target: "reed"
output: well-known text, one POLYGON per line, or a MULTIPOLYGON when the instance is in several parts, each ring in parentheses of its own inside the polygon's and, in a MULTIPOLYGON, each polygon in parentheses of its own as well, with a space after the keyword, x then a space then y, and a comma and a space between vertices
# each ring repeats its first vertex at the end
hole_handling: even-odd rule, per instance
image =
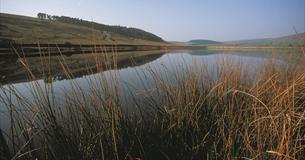
MULTIPOLYGON (((161 74, 154 65, 145 71, 137 70, 138 74, 144 74, 142 81, 145 85, 146 77, 153 77, 153 86, 147 87, 140 94, 130 90, 130 98, 134 106, 124 106, 122 99, 126 93, 120 91, 119 74, 116 70, 118 56, 115 51, 111 54, 91 54, 95 59, 99 77, 87 78, 88 91, 75 81, 62 55, 57 57, 67 77, 70 78, 70 90, 59 95, 54 90, 53 83, 41 83, 32 80, 29 94, 31 98, 21 94, 13 85, 1 86, 0 101, 7 108, 5 114, 11 122, 7 130, 0 130, 0 151, 2 159, 125 159, 129 160, 152 159, 305 159, 305 72, 302 66, 290 63, 285 67, 272 64, 258 66, 259 70, 254 76, 250 73, 254 70, 249 66, 234 63, 226 59, 219 59, 219 65, 214 65, 212 70, 207 69, 207 62, 200 65, 194 60, 193 66, 186 66, 182 73, 179 69, 174 71, 164 70, 165 74, 161 74), (107 78, 104 73, 105 69, 113 69, 107 78), (126 111, 128 107, 135 108, 131 111, 126 111)), ((48 57, 41 56, 41 63, 44 67, 43 74, 51 77, 53 69, 49 67, 48 57)), ((30 78, 34 80, 36 76, 31 73, 31 67, 27 65, 26 59, 20 57, 22 64, 28 69, 30 78)))

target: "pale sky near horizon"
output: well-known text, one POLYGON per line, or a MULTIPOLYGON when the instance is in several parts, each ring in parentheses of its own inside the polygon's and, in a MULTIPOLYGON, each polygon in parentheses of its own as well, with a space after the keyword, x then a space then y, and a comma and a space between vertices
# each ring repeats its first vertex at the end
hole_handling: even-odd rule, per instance
POLYGON ((4 13, 8 13, 35 17, 38 12, 61 16, 62 15, 90 20, 105 24, 119 25, 140 28, 153 33, 169 41, 187 41, 193 39, 207 39, 221 41, 273 37, 294 34, 294 26, 299 33, 305 32, 305 0, 174 0, 92 0, 0 0, 0 12, 4 13))

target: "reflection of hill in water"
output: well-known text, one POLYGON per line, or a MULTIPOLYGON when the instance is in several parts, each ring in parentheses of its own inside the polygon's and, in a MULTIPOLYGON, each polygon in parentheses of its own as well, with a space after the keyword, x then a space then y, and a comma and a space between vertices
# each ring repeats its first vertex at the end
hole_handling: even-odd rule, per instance
MULTIPOLYGON (((92 55, 94 54, 76 54, 69 57, 64 56, 60 57, 55 56, 51 57, 42 58, 36 57, 30 57, 26 59, 26 62, 29 66, 31 71, 35 77, 34 79, 43 79, 47 82, 51 82, 51 80, 57 80, 68 79, 63 68, 63 63, 65 68, 69 68, 69 70, 73 78, 81 77, 85 75, 89 75, 106 70, 113 69, 113 66, 107 65, 112 63, 110 61, 106 61, 106 55, 104 54, 92 55), (107 63, 102 63, 99 71, 97 71, 96 62, 109 62, 107 63)), ((185 51, 181 51, 181 53, 187 53, 195 57, 207 56, 215 54, 224 54, 235 55, 245 57, 253 57, 260 58, 281 60, 287 62, 295 63, 299 63, 299 61, 305 61, 302 54, 298 54, 292 51, 290 53, 286 51, 276 51, 272 52, 260 51, 222 51, 200 50, 189 50, 185 51)), ((29 73, 24 66, 20 63, 20 59, 14 58, 16 59, 0 59, 0 82, 3 86, 3 84, 23 82, 29 81, 29 73)), ((157 59, 163 55, 163 51, 155 51, 153 52, 136 52, 118 53, 117 64, 117 69, 129 67, 142 65, 153 61, 157 59)), ((113 59, 112 54, 107 54, 107 59, 113 59)), ((179 53, 178 51, 171 53, 179 53)))
MULTIPOLYGON (((114 58, 110 53, 107 58, 105 55, 79 54, 68 57, 65 56, 61 57, 56 56, 43 58, 37 57, 32 57, 26 58, 26 62, 30 68, 31 71, 35 77, 34 79, 43 79, 47 82, 53 80, 57 80, 70 79, 66 76, 64 68, 68 68, 70 74, 72 78, 83 77, 81 76, 93 74, 98 72, 97 67, 97 62, 101 63, 100 64, 99 71, 105 71, 114 67, 110 61, 114 58)), ((12 83, 10 84, 30 81, 29 73, 25 67, 20 63, 20 59, 16 58, 9 58, 11 59, 0 60, 0 82, 2 85, 12 83)), ((162 56, 164 52, 144 53, 119 53, 117 60, 117 69, 120 69, 128 67, 142 65, 155 60, 162 56)))
POLYGON ((188 54, 196 56, 204 56, 213 54, 222 53, 221 51, 217 51, 207 50, 192 50, 188 51, 188 54))

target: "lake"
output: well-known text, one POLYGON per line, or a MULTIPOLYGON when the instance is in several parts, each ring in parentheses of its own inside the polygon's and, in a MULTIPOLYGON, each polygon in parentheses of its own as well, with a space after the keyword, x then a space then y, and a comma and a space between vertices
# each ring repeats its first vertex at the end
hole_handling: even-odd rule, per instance
MULTIPOLYGON (((160 51, 136 53, 121 53, 107 57, 116 57, 117 65, 99 65, 103 66, 97 69, 96 65, 105 56, 98 58, 89 54, 87 55, 82 54, 65 57, 51 57, 45 58, 33 57, 29 58, 25 61, 18 59, 0 60, 0 64, 1 90, 0 94, 1 98, 0 105, 0 127, 5 128, 8 126, 9 114, 7 107, 8 98, 15 105, 13 109, 26 112, 33 108, 25 108, 24 105, 17 100, 21 97, 34 104, 36 103, 37 97, 52 96, 52 95, 37 95, 37 85, 42 92, 49 92, 51 86, 53 95, 59 103, 65 103, 66 97, 80 96, 75 93, 80 89, 85 97, 90 97, 90 92, 101 92, 101 96, 105 90, 112 94, 119 92, 121 101, 128 111, 132 111, 138 103, 149 105, 149 100, 145 98, 148 94, 152 95, 161 79, 169 85, 179 85, 177 77, 183 77, 190 76, 186 73, 195 71, 198 72, 197 76, 201 77, 202 71, 209 73, 209 80, 213 80, 217 81, 218 72, 217 67, 223 65, 223 63, 229 63, 238 68, 247 68, 247 73, 241 73, 241 77, 244 74, 250 75, 253 80, 256 78, 256 74, 260 71, 260 66, 265 65, 280 66, 284 71, 288 64, 300 59, 301 54, 297 54, 281 51, 270 52, 258 51, 232 51, 228 52, 220 51, 194 50, 187 50, 183 51, 170 51, 165 53, 160 51), (22 62, 27 63, 32 74, 32 78, 29 78, 29 72, 22 64, 22 62), (10 95, 13 89, 20 97, 10 95), (69 68, 69 70, 62 69, 69 68)), ((206 80, 202 76, 202 83, 206 80)))

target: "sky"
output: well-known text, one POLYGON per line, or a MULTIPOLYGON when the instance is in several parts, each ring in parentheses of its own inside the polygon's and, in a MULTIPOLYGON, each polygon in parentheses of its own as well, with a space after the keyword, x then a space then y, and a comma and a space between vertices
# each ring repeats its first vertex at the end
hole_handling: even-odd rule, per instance
POLYGON ((140 28, 153 33, 169 41, 187 41, 193 39, 207 39, 221 41, 274 37, 295 34, 294 27, 298 33, 305 32, 305 0, 0 0, 0 12, 4 13, 8 13, 35 17, 38 12, 61 16, 62 15, 90 20, 105 24, 118 25, 140 28))

